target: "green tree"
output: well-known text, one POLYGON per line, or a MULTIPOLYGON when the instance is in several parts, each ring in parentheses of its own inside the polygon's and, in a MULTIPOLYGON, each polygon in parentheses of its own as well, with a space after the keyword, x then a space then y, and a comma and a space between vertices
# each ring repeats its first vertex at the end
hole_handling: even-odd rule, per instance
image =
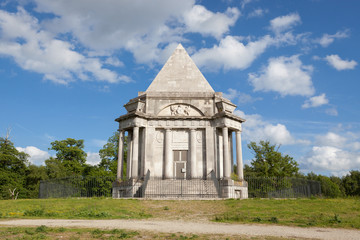
POLYGON ((59 141, 57 140, 51 143, 51 148, 48 149, 56 151, 56 160, 50 159, 47 164, 51 162, 51 165, 55 166, 61 170, 64 166, 67 175, 80 175, 84 171, 87 154, 83 149, 84 147, 84 140, 76 140, 71 138, 67 138, 67 139, 59 141))
POLYGON ((66 177, 70 174, 62 163, 61 160, 58 159, 53 157, 48 158, 50 159, 45 160, 45 168, 47 176, 51 179, 58 178, 62 178, 66 177))
POLYGON ((320 175, 316 175, 315 173, 311 172, 309 172, 306 178, 310 180, 312 180, 319 181, 321 185, 321 192, 323 196, 328 197, 334 198, 343 196, 343 194, 340 189, 340 188, 335 182, 331 180, 331 178, 326 176, 320 175))
POLYGON ((259 144, 252 142, 248 144, 248 148, 253 151, 255 157, 254 158, 251 163, 251 167, 245 170, 250 174, 251 173, 256 176, 267 177, 288 177, 297 176, 299 173, 298 163, 294 159, 288 155, 283 155, 278 151, 280 146, 270 144, 270 141, 260 141, 259 144))
MULTIPOLYGON (((104 170, 106 171, 110 171, 113 175, 116 175, 117 171, 118 150, 119 140, 119 132, 117 131, 113 133, 113 134, 108 140, 107 142, 99 152, 100 158, 101 158, 101 162, 99 163, 99 167, 104 170)), ((127 137, 125 137, 124 142, 124 166, 123 171, 124 169, 124 175, 126 172, 126 163, 127 149, 126 147, 127 137)))
POLYGON ((23 198, 27 196, 27 191, 25 187, 25 179, 27 167, 28 162, 27 161, 28 155, 23 152, 20 152, 15 148, 13 143, 7 138, 0 138, 0 198, 5 199, 9 199, 10 195, 9 189, 13 191, 16 187, 16 192, 19 192, 19 197, 23 198))
POLYGON ((40 180, 44 180, 49 178, 48 177, 45 166, 38 166, 31 164, 30 164, 26 172, 26 187, 28 191, 28 197, 31 198, 38 198, 39 194, 39 190, 40 180))
POLYGON ((336 184, 341 192, 341 195, 344 196, 346 195, 345 189, 342 183, 343 179, 342 181, 342 178, 335 176, 330 176, 330 180, 335 184, 336 184))
POLYGON ((351 196, 360 196, 360 171, 356 170, 354 170, 349 172, 351 173, 342 178, 342 185, 344 188, 346 195, 351 196))

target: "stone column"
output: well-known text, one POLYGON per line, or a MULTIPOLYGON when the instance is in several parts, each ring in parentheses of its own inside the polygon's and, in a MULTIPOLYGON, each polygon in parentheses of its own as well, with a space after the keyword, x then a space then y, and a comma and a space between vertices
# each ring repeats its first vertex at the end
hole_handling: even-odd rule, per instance
POLYGON ((194 129, 190 129, 190 156, 191 174, 191 178, 195 178, 197 174, 196 161, 196 130, 194 129))
POLYGON ((173 164, 172 159, 171 138, 171 134, 172 134, 170 129, 165 129, 165 154, 164 173, 164 178, 167 179, 171 179, 173 176, 173 164))
POLYGON ((141 155, 140 172, 140 176, 142 179, 145 175, 145 162, 146 138, 146 127, 141 129, 143 131, 140 131, 141 133, 140 143, 141 147, 141 155))
POLYGON ((234 158, 233 143, 233 131, 230 130, 229 133, 229 147, 230 161, 231 165, 230 172, 233 173, 234 171, 234 158))
POLYGON ((123 177, 123 170, 124 152, 124 132, 125 131, 121 130, 119 132, 119 137, 118 154, 117 171, 117 179, 122 179, 123 177))
POLYGON ((224 174, 224 170, 223 151, 223 138, 222 133, 219 132, 218 135, 218 172, 217 174, 218 178, 223 178, 224 174))
POLYGON ((231 165, 229 153, 230 153, 229 148, 228 127, 223 127, 222 131, 223 135, 223 145, 224 151, 223 149, 224 157, 224 177, 226 179, 230 179, 231 175, 231 165))
POLYGON ((236 154, 237 166, 237 170, 238 180, 242 181, 243 179, 244 181, 243 170, 243 165, 242 154, 241 137, 241 132, 242 131, 238 130, 236 132, 236 154))
POLYGON ((132 160, 132 178, 136 178, 138 177, 138 173, 139 151, 139 127, 135 126, 133 129, 133 137, 132 160))
POLYGON ((132 138, 132 132, 130 131, 128 131, 127 142, 127 177, 129 180, 132 176, 132 170, 131 172, 132 166, 132 147, 133 143, 132 138))

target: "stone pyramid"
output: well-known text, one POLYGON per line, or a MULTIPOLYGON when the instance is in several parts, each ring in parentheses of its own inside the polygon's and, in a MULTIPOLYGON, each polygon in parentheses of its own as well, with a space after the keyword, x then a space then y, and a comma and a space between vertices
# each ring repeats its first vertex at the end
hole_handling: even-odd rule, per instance
POLYGON ((156 77, 150 85, 146 91, 147 92, 181 92, 185 93, 205 92, 209 92, 213 93, 215 91, 213 89, 205 78, 195 64, 181 44, 179 44, 156 77))

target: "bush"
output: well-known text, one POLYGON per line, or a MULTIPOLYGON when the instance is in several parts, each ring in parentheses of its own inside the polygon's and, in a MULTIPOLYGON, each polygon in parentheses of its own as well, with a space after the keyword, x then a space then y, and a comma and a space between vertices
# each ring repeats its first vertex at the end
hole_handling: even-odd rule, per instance
POLYGON ((34 210, 27 210, 24 212, 24 216, 43 216, 44 214, 44 209, 36 209, 34 210))
POLYGON ((360 171, 350 171, 350 174, 346 175, 342 180, 342 184, 344 188, 346 195, 351 196, 360 196, 360 171))
POLYGON ((321 182, 321 189, 323 196, 328 197, 334 198, 338 197, 342 197, 343 194, 342 193, 338 185, 331 181, 329 177, 319 175, 317 180, 321 182))

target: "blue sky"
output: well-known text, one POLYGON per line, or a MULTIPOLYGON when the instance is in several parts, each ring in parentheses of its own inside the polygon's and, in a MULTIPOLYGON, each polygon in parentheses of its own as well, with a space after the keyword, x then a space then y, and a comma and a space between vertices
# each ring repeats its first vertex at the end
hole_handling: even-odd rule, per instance
POLYGON ((310 0, 297 1, 283 0, 224 0, 220 1, 168 0, 141 1, 137 0, 81 0, 73 1, 57 0, 24 0, 12 1, 2 0, 0 4, 0 132, 3 137, 7 129, 11 128, 11 139, 19 149, 31 155, 30 161, 38 165, 55 152, 48 151, 50 142, 67 138, 84 139, 89 163, 94 164, 99 160, 98 151, 117 128, 115 118, 125 113, 123 106, 130 99, 137 96, 137 92, 146 90, 178 43, 182 43, 215 91, 222 92, 238 106, 236 114, 248 120, 243 126, 243 156, 246 164, 250 162, 253 154, 245 147, 250 141, 267 140, 281 145, 281 151, 294 157, 304 174, 310 171, 323 174, 342 176, 350 170, 360 168, 360 116, 359 47, 360 1, 310 0))

